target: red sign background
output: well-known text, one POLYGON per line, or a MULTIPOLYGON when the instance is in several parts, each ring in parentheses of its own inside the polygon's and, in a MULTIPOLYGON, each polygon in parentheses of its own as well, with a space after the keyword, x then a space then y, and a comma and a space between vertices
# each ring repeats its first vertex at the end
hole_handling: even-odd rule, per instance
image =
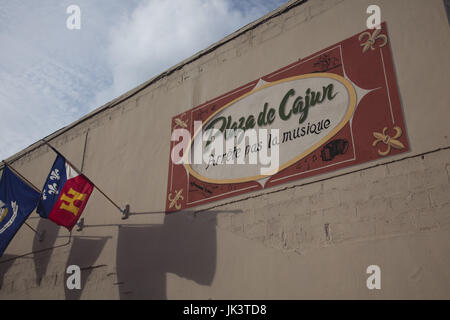
MULTIPOLYGON (((287 182, 312 176, 392 155, 407 152, 409 148, 395 75, 386 24, 384 22, 379 30, 366 30, 310 56, 300 60, 263 77, 260 78, 268 83, 286 78, 305 74, 326 72, 345 76, 360 88, 373 91, 363 97, 355 111, 352 119, 334 136, 301 160, 271 176, 264 186, 255 181, 227 184, 215 184, 202 181, 189 174, 182 164, 176 166, 169 157, 169 166, 166 202, 166 212, 172 212, 257 190, 264 189, 287 182)), ((193 137, 194 131, 194 121, 204 121, 222 106, 251 91, 260 80, 258 79, 174 117, 172 121, 172 131, 185 124, 193 137)), ((170 150, 178 143, 171 142, 170 150)))

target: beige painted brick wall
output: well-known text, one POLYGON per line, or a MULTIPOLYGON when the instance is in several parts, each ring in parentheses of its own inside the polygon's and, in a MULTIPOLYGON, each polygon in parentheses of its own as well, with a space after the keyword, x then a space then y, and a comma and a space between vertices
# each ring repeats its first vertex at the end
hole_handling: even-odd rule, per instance
MULTIPOLYGON (((217 223, 218 227, 254 240, 261 241, 264 245, 284 250, 292 250, 300 254, 325 246, 333 246, 347 241, 369 239, 440 229, 449 228, 450 204, 450 177, 447 170, 450 160, 450 148, 423 155, 381 165, 306 185, 299 184, 291 186, 272 195, 262 195, 241 201, 246 207, 253 208, 237 214, 233 213, 221 215, 217 223)), ((222 209, 236 209, 241 207, 239 202, 235 202, 232 206, 224 205, 222 209)))
MULTIPOLYGON (((450 126, 449 92, 450 72, 450 29, 440 0, 310 0, 258 26, 204 55, 176 66, 158 81, 151 80, 115 101, 104 106, 102 111, 53 139, 52 143, 78 166, 82 164, 82 151, 87 140, 84 172, 120 204, 130 203, 132 212, 147 213, 120 220, 120 214, 98 192, 94 192, 84 214, 87 226, 80 232, 69 232, 33 215, 28 221, 33 227, 46 231, 46 238, 41 244, 26 227, 20 230, 0 261, 0 299, 23 298, 63 299, 68 298, 123 298, 215 299, 384 298, 450 298, 450 226, 450 126), (164 216, 169 150, 169 124, 173 116, 357 33, 365 29, 366 9, 369 4, 378 4, 382 9, 382 17, 387 23, 411 152, 300 180, 269 189, 220 201, 178 214, 164 216), (83 290, 75 295, 64 290, 65 267, 74 261, 82 267, 83 290), (366 267, 371 264, 381 265, 382 273, 382 290, 369 291, 366 287, 366 267), (82 240, 104 241, 97 251, 82 240)), ((37 144, 23 151, 25 155, 12 164, 38 186, 42 185, 54 158, 52 151, 37 144)))

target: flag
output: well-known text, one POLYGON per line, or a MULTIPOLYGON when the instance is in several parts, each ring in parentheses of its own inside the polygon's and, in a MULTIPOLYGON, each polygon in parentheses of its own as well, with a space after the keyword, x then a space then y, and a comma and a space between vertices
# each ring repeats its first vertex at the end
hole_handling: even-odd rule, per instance
POLYGON ((42 195, 38 205, 37 212, 41 217, 50 219, 57 224, 66 227, 69 231, 76 224, 84 209, 93 190, 93 184, 84 175, 80 174, 69 165, 62 155, 58 154, 48 176, 43 188, 42 195))
POLYGON ((29 216, 31 212, 35 209, 40 197, 40 193, 36 191, 18 177, 6 166, 3 169, 0 185, 0 256, 2 256, 4 251, 18 230, 29 216))

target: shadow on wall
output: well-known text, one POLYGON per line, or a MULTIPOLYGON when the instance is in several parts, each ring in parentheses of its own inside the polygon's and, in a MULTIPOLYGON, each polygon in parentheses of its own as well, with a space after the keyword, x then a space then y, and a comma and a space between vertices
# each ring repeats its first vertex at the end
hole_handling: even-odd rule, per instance
POLYGON ((43 277, 46 273, 47 269, 53 250, 54 249, 37 252, 43 248, 50 248, 54 247, 58 234, 60 227, 51 221, 47 219, 40 218, 38 224, 37 229, 38 233, 45 232, 44 238, 41 243, 36 236, 34 238, 32 251, 36 252, 33 256, 33 258, 36 276, 36 284, 39 286, 41 283, 43 277))
MULTIPOLYGON (((166 290, 166 273, 173 273, 181 277, 192 280, 201 285, 211 285, 214 278, 216 267, 216 217, 218 212, 209 212, 201 219, 186 213, 165 215, 164 224, 160 225, 118 225, 119 230, 116 263, 119 294, 121 299, 167 299, 166 290)), ((89 276, 94 268, 103 267, 94 265, 110 237, 72 236, 70 253, 66 263, 66 270, 69 265, 78 265, 81 269, 81 290, 67 290, 66 282, 70 274, 64 273, 65 300, 78 300, 89 281, 89 276)), ((33 259, 36 276, 36 284, 40 285, 47 272, 48 267, 60 227, 49 220, 41 219, 37 227, 38 232, 45 230, 45 239, 40 243, 36 237, 33 241, 33 259)), ((0 290, 3 285, 4 277, 18 256, 5 254, 0 261, 0 290)))
POLYGON ((4 277, 7 272, 9 269, 13 264, 17 256, 15 255, 4 254, 2 257, 2 259, 0 262, 0 290, 3 289, 3 283, 4 277))
POLYGON ((107 240, 111 237, 78 237, 74 236, 70 253, 67 262, 65 270, 71 265, 78 265, 81 270, 81 289, 77 289, 69 290, 66 285, 67 279, 70 275, 70 274, 65 273, 64 279, 65 297, 66 300, 79 300, 83 291, 87 285, 89 276, 94 268, 99 267, 94 265, 103 249, 107 240))
POLYGON ((167 299, 166 290, 166 273, 173 273, 181 277, 192 280, 201 285, 210 285, 214 277, 216 268, 216 214, 208 212, 207 219, 199 221, 191 215, 183 214, 166 214, 163 225, 145 226, 129 226, 123 225, 119 227, 117 254, 117 274, 120 297, 122 299, 167 299))

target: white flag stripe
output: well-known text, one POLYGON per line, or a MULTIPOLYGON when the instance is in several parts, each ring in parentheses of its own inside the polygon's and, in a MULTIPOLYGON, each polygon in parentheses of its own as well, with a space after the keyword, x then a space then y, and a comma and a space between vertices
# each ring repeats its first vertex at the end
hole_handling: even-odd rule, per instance
POLYGON ((66 179, 68 180, 75 177, 79 175, 76 170, 71 167, 67 162, 65 162, 66 174, 66 179))

